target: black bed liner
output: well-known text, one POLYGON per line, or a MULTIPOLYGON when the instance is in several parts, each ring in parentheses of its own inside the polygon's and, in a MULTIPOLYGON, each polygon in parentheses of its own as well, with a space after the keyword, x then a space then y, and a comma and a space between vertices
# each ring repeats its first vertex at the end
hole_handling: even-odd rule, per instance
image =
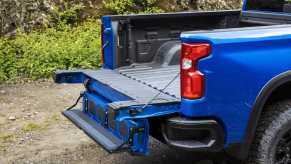
POLYGON ((180 85, 179 66, 160 67, 156 68, 148 66, 137 66, 133 68, 126 68, 115 70, 103 69, 96 71, 84 71, 85 75, 100 82, 121 93, 131 98, 138 103, 145 104, 149 102, 160 92, 160 94, 151 104, 160 103, 165 103, 180 102, 180 85), (172 82, 165 90, 164 88, 172 81, 172 82))

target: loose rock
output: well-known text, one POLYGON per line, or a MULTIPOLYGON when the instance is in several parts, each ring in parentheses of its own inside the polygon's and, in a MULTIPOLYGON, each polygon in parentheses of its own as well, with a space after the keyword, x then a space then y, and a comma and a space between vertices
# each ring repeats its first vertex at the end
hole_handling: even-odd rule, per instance
POLYGON ((10 116, 9 115, 8 120, 13 121, 17 120, 16 119, 16 116, 10 116))

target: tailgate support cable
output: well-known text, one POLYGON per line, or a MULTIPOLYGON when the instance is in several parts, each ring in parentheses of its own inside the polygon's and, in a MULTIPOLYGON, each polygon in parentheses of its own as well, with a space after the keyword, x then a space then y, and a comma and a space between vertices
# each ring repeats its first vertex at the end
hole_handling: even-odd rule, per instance
POLYGON ((163 94, 163 90, 164 91, 177 79, 180 75, 180 71, 165 87, 163 89, 159 90, 159 92, 151 99, 141 108, 142 110, 146 108, 148 106, 155 100, 159 97, 162 92, 163 94))
MULTIPOLYGON (((159 97, 161 93, 165 90, 180 76, 180 71, 164 88, 158 91, 160 92, 158 93, 144 105, 141 109, 142 110, 137 110, 139 111, 143 110, 149 105, 156 99, 157 99, 158 95, 159 97)), ((117 148, 117 150, 128 149, 131 147, 129 146, 131 143, 133 138, 134 132, 135 134, 135 129, 130 128, 132 129, 130 129, 130 134, 127 140, 117 148)))

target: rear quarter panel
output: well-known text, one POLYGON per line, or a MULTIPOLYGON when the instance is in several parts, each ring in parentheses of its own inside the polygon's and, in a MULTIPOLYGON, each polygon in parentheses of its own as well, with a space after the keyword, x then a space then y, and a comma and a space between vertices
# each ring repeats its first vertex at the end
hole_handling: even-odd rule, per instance
POLYGON ((181 113, 186 116, 191 117, 208 117, 215 118, 223 124, 226 134, 226 146, 233 143, 240 143, 243 139, 256 98, 265 85, 273 78, 282 73, 291 70, 291 26, 281 26, 259 27, 241 29, 232 29, 225 31, 214 31, 206 33, 188 32, 182 34, 181 37, 182 42, 190 43, 195 42, 206 42, 212 44, 212 52, 210 56, 204 59, 199 62, 199 69, 206 77, 205 97, 198 100, 189 100, 183 99, 181 105, 181 113))

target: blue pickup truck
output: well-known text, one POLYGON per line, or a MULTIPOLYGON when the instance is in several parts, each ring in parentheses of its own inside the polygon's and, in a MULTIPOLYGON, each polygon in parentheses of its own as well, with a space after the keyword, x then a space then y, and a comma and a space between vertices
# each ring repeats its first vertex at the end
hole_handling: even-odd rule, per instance
POLYGON ((289 0, 244 0, 243 10, 200 12, 190 12, 155 14, 144 15, 102 16, 102 47, 103 67, 99 70, 56 71, 54 76, 56 83, 83 83, 86 89, 81 94, 79 98, 82 102, 82 109, 69 109, 62 113, 90 137, 110 152, 127 151, 133 154, 145 155, 149 154, 148 145, 150 136, 174 148, 203 153, 211 153, 222 152, 231 158, 243 162, 261 164, 286 164, 291 162, 291 32, 291 4, 289 0))

